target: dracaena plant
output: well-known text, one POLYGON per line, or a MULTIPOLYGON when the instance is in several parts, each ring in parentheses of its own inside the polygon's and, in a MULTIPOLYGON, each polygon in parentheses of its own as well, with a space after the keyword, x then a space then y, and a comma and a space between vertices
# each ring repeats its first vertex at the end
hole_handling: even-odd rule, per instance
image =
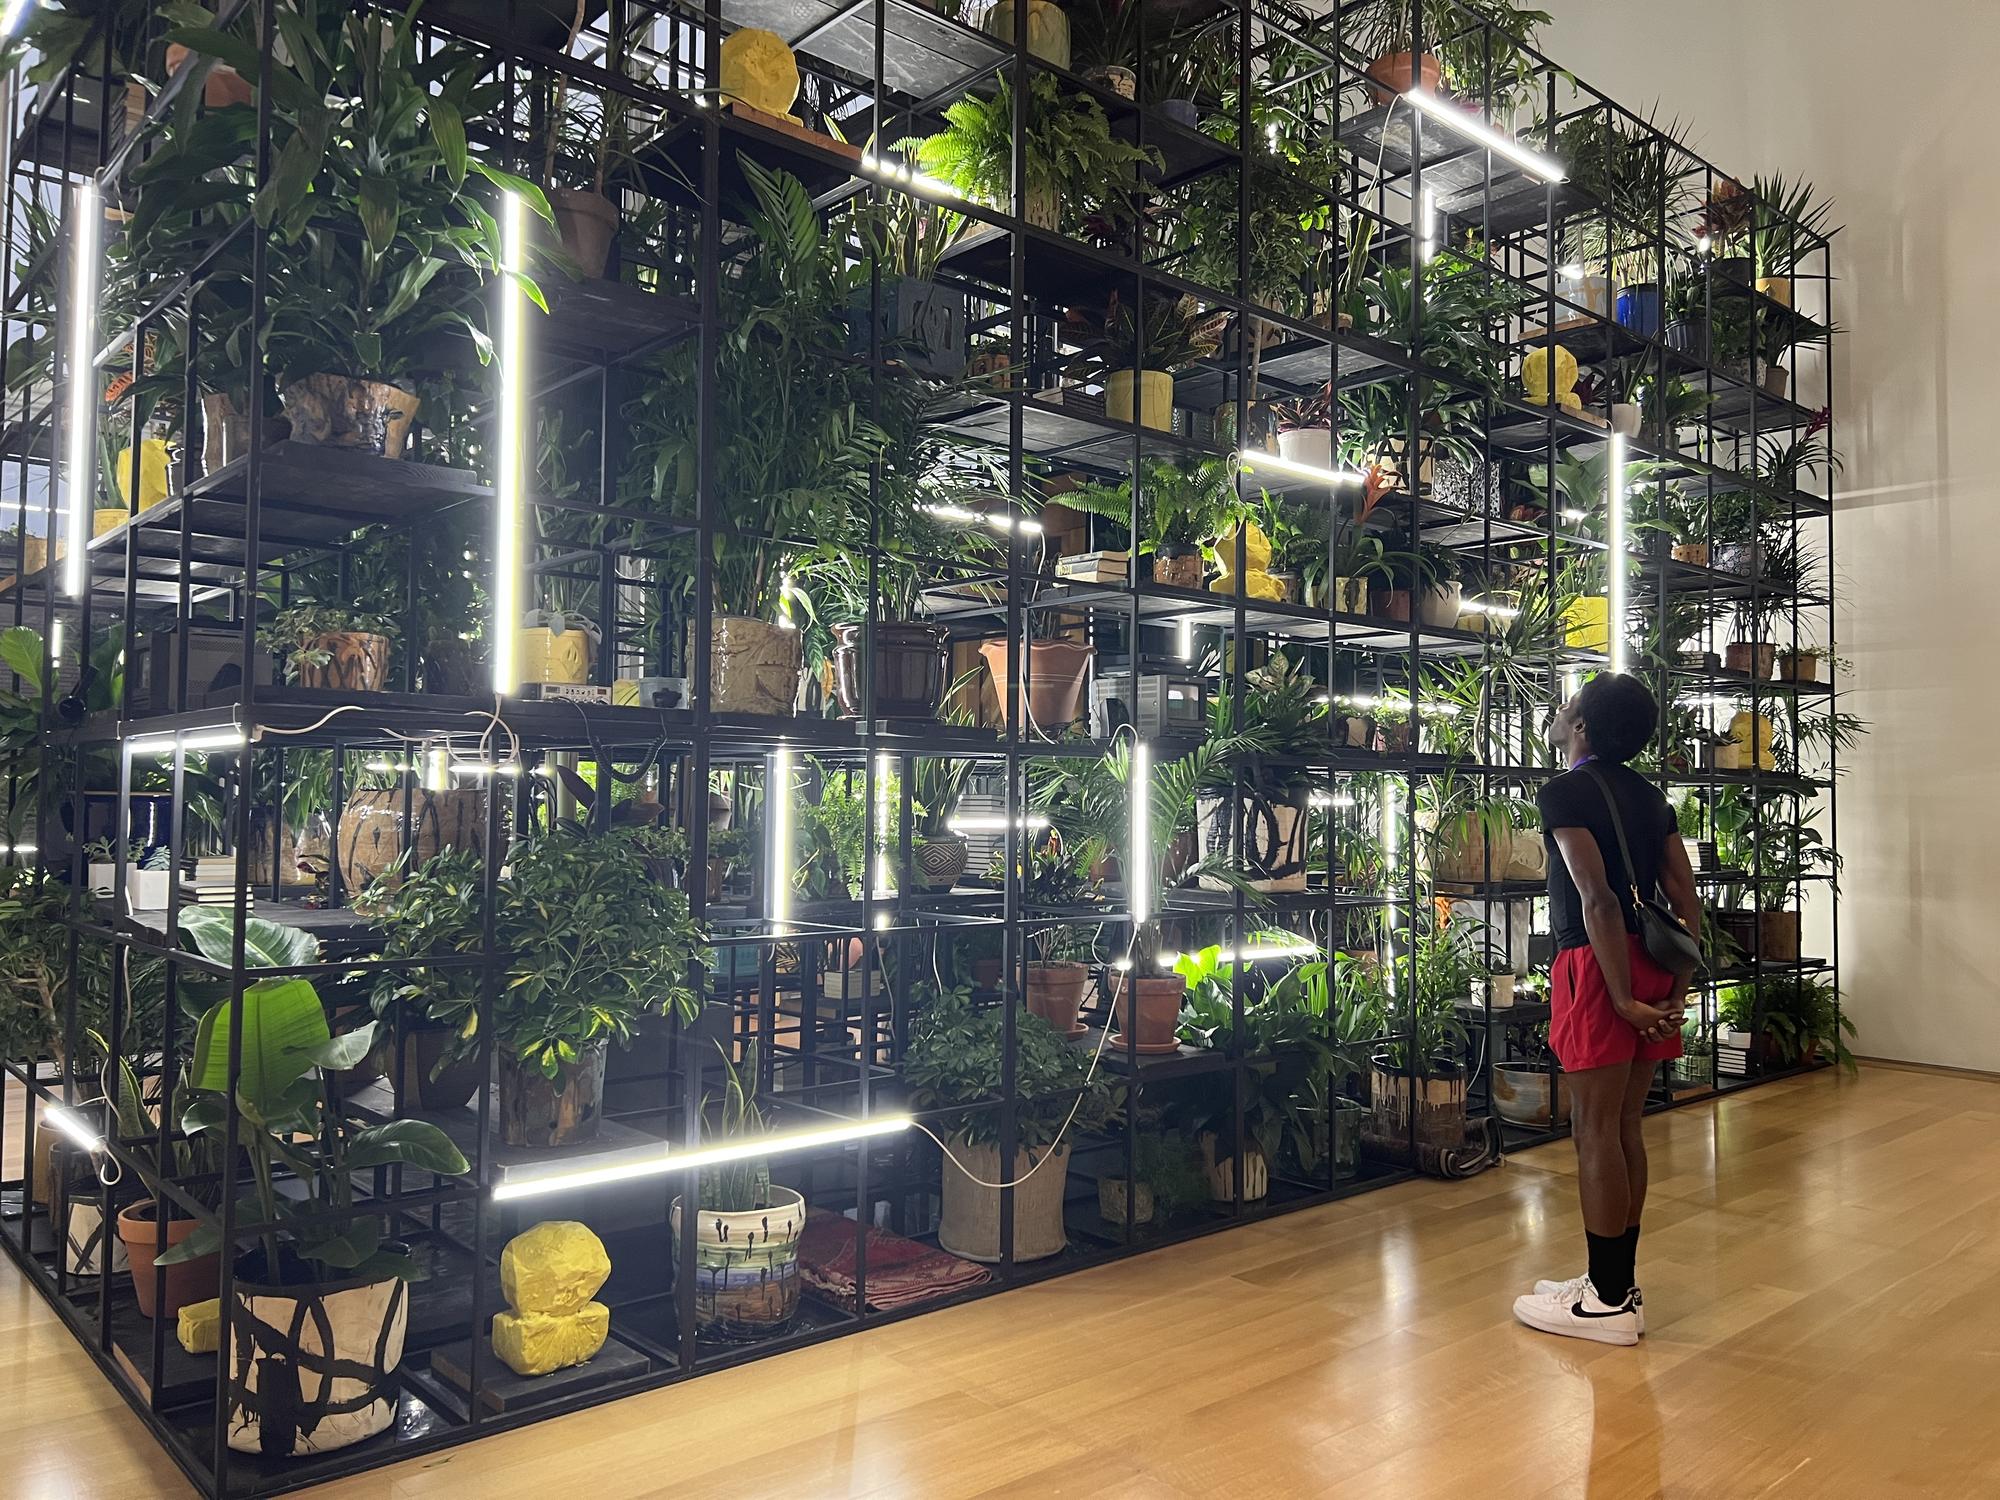
MULTIPOLYGON (((681 891, 666 889, 660 873, 671 852, 658 829, 625 826, 598 833, 566 822, 516 842, 497 888, 494 945, 511 956, 490 1012, 497 1043, 524 1066, 554 1081, 588 1049, 612 1041, 625 1046, 640 1015, 664 1012, 691 1021, 700 1007, 688 971, 702 944, 681 891)), ((382 898, 383 955, 408 966, 383 972, 372 997, 379 1015, 403 1004, 456 1033, 450 1060, 473 1055, 479 1044, 479 983, 476 971, 422 966, 426 955, 484 952, 484 871, 479 855, 454 849, 432 857, 382 898)))
MULTIPOLYGON (((522 198, 529 211, 553 222, 542 190, 484 160, 469 148, 465 121, 494 113, 506 100, 503 83, 480 81, 492 64, 482 51, 457 43, 421 55, 414 36, 415 6, 394 19, 325 0, 296 0, 278 11, 283 45, 271 65, 273 171, 260 192, 251 180, 257 129, 254 112, 238 106, 176 124, 133 176, 143 200, 130 231, 141 244, 197 209, 212 210, 210 225, 223 229, 252 214, 270 256, 266 352, 280 385, 315 372, 379 379, 403 379, 424 362, 427 343, 440 333, 467 335, 486 359, 485 282, 493 274, 512 274, 538 303, 543 297, 528 276, 503 270, 503 243, 497 218, 470 186, 476 177, 522 198)), ((225 29, 202 25, 176 27, 169 38, 254 79, 260 59, 245 20, 225 29)), ((240 236, 215 270, 225 283, 243 283, 249 268, 248 240, 240 236)))
POLYGON ((336 604, 299 604, 280 611, 258 631, 258 643, 265 649, 283 655, 289 673, 295 674, 303 666, 323 666, 332 659, 332 652, 321 643, 328 636, 346 633, 361 633, 393 638, 399 633, 395 619, 385 613, 336 604))

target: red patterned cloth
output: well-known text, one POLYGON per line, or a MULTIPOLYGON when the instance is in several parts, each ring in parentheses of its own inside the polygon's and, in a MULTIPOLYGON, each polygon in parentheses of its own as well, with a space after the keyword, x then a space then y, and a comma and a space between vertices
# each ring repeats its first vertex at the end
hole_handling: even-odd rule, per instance
MULTIPOLYGON (((984 1267, 879 1228, 868 1229, 866 1249, 867 1304, 872 1311, 891 1311, 990 1281, 991 1273, 984 1267)), ((856 1311, 854 1267, 857 1223, 831 1212, 811 1211, 798 1250, 801 1273, 807 1286, 822 1298, 850 1312, 856 1311)))

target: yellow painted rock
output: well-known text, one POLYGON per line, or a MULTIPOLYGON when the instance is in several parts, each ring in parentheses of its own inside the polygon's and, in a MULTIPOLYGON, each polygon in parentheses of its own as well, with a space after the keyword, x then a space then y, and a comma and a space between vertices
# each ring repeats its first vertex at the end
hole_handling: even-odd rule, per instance
POLYGON ((519 1375, 544 1375, 588 1361, 603 1345, 608 1335, 609 1309, 605 1304, 590 1300, 577 1312, 561 1315, 501 1312, 493 1315, 490 1338, 495 1354, 519 1375))
POLYGON ((1609 651, 1609 600, 1602 596, 1583 596, 1572 601, 1564 610, 1565 644, 1580 650, 1609 651))
MULTIPOLYGON (((168 442, 155 438, 143 438, 140 445, 139 480, 140 497, 137 509, 143 510, 167 498, 170 491, 169 471, 170 457, 168 442)), ((115 458, 114 481, 120 498, 129 506, 131 498, 129 493, 133 451, 128 445, 115 458)))
POLYGON ((1776 769, 1775 756, 1772 744, 1772 722, 1769 717, 1744 710, 1732 715, 1729 732, 1735 754, 1735 769, 1750 769, 1754 765, 1756 769, 1768 771, 1776 769))
POLYGON ((220 1302, 218 1298, 211 1298, 203 1301, 185 1304, 178 1310, 177 1339, 185 1351, 192 1354, 217 1352, 219 1345, 220 1302))
POLYGON ((524 1231, 508 1242, 501 1254, 501 1289, 514 1313, 559 1315, 574 1313, 585 1307, 602 1287, 611 1269, 606 1247, 586 1225, 571 1221, 544 1221, 524 1231))
MULTIPOLYGON (((1551 400, 1549 366, 1549 348, 1543 347, 1531 351, 1523 360, 1522 381, 1529 404, 1549 404, 1551 400)), ((1581 399, 1573 392, 1579 371, 1575 357, 1568 349, 1557 346, 1555 350, 1554 403, 1573 410, 1581 410, 1581 399)))
POLYGON ((754 108, 778 116, 788 115, 799 89, 800 77, 793 51, 775 32, 747 26, 734 32, 723 41, 720 54, 720 87, 725 97, 737 99, 754 108))
POLYGON ((1283 598, 1283 584, 1269 576, 1268 569, 1272 559, 1271 543, 1254 521, 1244 527, 1243 549, 1245 570, 1241 588, 1232 573, 1237 557, 1237 528, 1233 526, 1216 539, 1214 546, 1221 572, 1210 584, 1209 591, 1224 594, 1243 593, 1252 598, 1273 601, 1283 598))

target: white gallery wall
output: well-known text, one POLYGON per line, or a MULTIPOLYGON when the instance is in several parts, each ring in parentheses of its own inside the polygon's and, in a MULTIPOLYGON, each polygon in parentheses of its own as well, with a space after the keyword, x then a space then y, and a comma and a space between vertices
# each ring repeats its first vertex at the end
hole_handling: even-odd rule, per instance
POLYGON ((1695 122, 1691 147, 1746 182, 1755 173, 1807 176, 1836 201, 1835 317, 1848 332, 1835 352, 1833 397, 1846 467, 1836 487, 1838 650, 1853 662, 1844 705, 1872 725, 1839 789, 1838 838, 1846 862, 1838 929, 1847 1006, 1859 1029, 1859 1053, 2000 1072, 2000 574, 2000 167, 1991 143, 1992 68, 2000 59, 2000 0, 1674 0, 1537 0, 1557 18, 1544 37, 1549 55, 1627 108, 1695 122))

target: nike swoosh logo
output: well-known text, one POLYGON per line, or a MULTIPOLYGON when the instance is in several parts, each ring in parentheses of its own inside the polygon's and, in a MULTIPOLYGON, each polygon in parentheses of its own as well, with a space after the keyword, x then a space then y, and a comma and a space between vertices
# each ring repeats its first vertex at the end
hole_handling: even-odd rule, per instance
POLYGON ((1571 1310, 1573 1316, 1585 1318, 1604 1318, 1622 1315, 1633 1310, 1630 1306, 1621 1306, 1598 1312, 1589 1311, 1579 1302, 1572 1305, 1571 1310))

